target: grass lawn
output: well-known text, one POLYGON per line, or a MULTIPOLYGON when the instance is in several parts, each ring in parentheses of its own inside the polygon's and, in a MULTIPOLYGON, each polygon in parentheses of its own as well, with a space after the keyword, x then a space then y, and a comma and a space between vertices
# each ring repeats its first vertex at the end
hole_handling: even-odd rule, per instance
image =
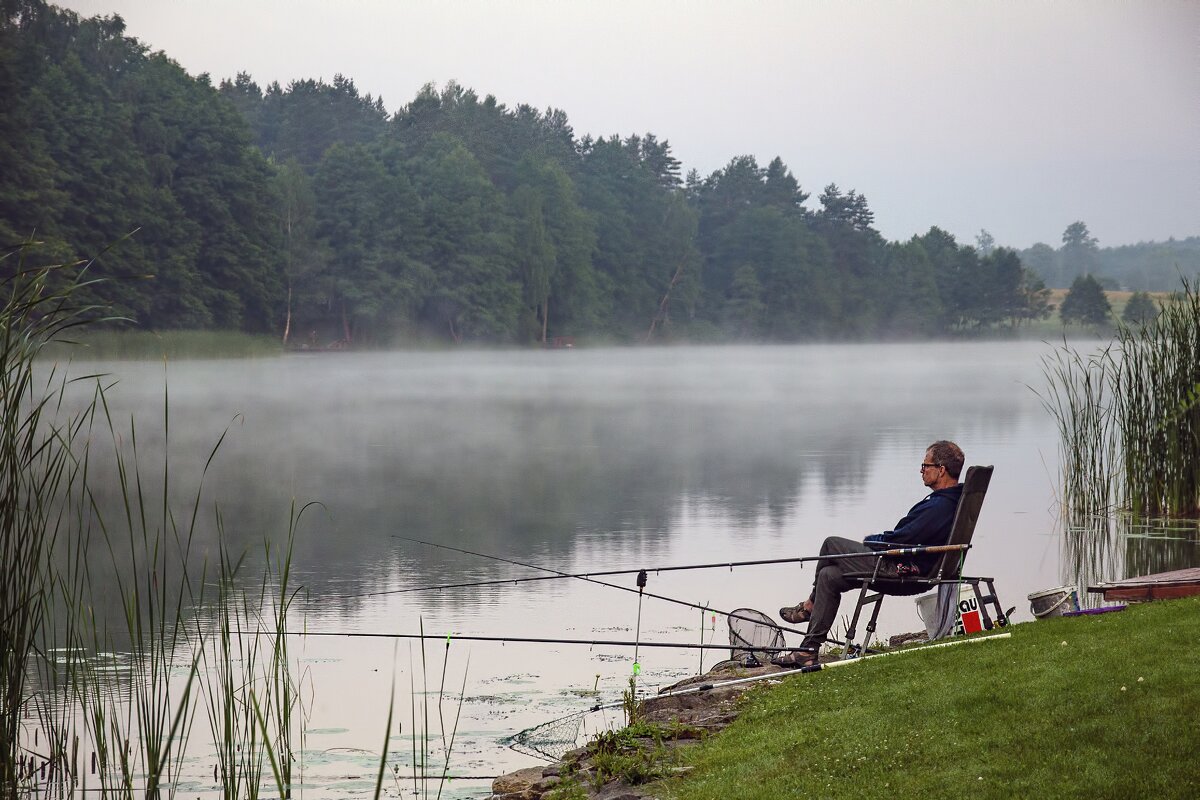
POLYGON ((858 796, 884 798, 1200 798, 1200 598, 1135 605, 1122 612, 1086 617, 1049 619, 1012 626, 1010 639, 868 659, 854 665, 785 679, 781 684, 748 693, 745 710, 733 725, 685 755, 695 768, 685 776, 653 787, 661 798, 809 798, 858 796))

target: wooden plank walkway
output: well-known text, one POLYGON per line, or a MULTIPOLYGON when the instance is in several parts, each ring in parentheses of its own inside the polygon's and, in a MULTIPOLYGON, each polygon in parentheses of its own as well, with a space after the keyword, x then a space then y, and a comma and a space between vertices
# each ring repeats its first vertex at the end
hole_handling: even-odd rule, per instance
POLYGON ((1200 595, 1200 566, 1103 583, 1088 587, 1088 591, 1094 593, 1102 593, 1105 601, 1141 601, 1178 598, 1200 595))

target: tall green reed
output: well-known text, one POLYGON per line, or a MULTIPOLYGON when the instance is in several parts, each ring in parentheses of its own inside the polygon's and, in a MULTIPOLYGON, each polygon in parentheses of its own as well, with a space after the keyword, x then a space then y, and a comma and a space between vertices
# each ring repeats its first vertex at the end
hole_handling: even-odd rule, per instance
POLYGON ((234 557, 226 542, 223 523, 219 525, 217 592, 212 619, 197 620, 197 640, 205 641, 205 625, 215 628, 202 652, 205 677, 203 691, 211 731, 216 745, 217 773, 224 798, 254 798, 261 797, 264 768, 269 764, 279 798, 291 798, 295 762, 303 741, 303 710, 289 655, 289 611, 299 591, 290 585, 292 552, 299 521, 311 503, 297 511, 293 505, 286 544, 275 551, 268 540, 265 550, 266 563, 256 592, 239 584, 238 577, 244 567, 245 555, 234 557))
POLYGON ((1107 518, 1112 509, 1118 482, 1114 470, 1115 440, 1111 413, 1112 403, 1110 382, 1111 351, 1108 347, 1094 354, 1083 354, 1064 343, 1043 359, 1043 371, 1047 379, 1048 389, 1042 397, 1043 404, 1056 420, 1058 428, 1060 461, 1062 472, 1062 501, 1070 518, 1078 525, 1088 525, 1088 520, 1107 518))
MULTIPOLYGON (((16 797, 22 785, 29 785, 29 768, 21 769, 34 758, 22 742, 23 722, 31 713, 35 697, 29 682, 33 660, 44 644, 42 638, 54 583, 46 565, 69 519, 59 501, 79 475, 71 456, 71 442, 79 430, 78 418, 59 419, 56 415, 69 379, 53 366, 39 380, 33 364, 47 343, 64 338, 73 328, 99 315, 99 308, 75 301, 75 291, 87 285, 85 264, 28 266, 33 243, 12 249, 0 257, 0 288, 4 293, 0 316, 0 560, 5 573, 0 592, 0 796, 16 797)), ((45 760, 60 767, 66 756, 64 742, 51 736, 45 760)))
MULTIPOLYGON (((430 711, 430 675, 424 635, 424 620, 419 620, 421 689, 417 685, 417 668, 410 648, 409 659, 411 711, 409 742, 411 748, 410 759, 411 794, 423 798, 440 797, 450 779, 449 771, 465 696, 465 689, 470 663, 469 657, 464 669, 453 722, 448 731, 445 723, 444 706, 446 702, 445 683, 450 657, 450 638, 448 634, 442 658, 441 677, 436 700, 436 710, 440 743, 438 748, 431 726, 430 711)), ((398 765, 393 771, 399 791, 400 770, 398 765)), ((385 749, 380 758, 388 758, 385 739, 385 749)), ((389 708, 389 727, 393 711, 389 708)), ((381 789, 377 783, 376 797, 381 789)))
MULTIPOLYGON (((207 457, 197 489, 181 513, 173 507, 169 493, 169 400, 165 398, 161 502, 153 505, 138 465, 137 430, 130 421, 128 454, 116 449, 112 458, 118 466, 120 520, 130 551, 117 557, 121 534, 111 534, 98 499, 93 502, 94 515, 108 548, 111 570, 126 614, 120 637, 95 638, 90 644, 92 653, 129 653, 121 658, 129 673, 126 694, 119 696, 100 671, 85 672, 79 683, 88 708, 88 730, 99 754, 101 791, 128 798, 140 790, 148 797, 176 795, 194 715, 203 711, 215 750, 214 782, 225 798, 261 797, 265 768, 269 762, 280 798, 291 796, 298 722, 299 696, 288 655, 288 615, 297 590, 291 586, 291 556, 302 510, 291 512, 286 543, 276 550, 267 539, 264 568, 256 586, 246 571, 246 555, 230 549, 218 505, 212 511, 217 540, 212 584, 208 565, 193 566, 192 550, 200 528, 204 482, 227 435, 223 433, 207 457)), ((90 662, 109 672, 114 667, 95 655, 90 662)), ((79 626, 94 635, 103 628, 96 623, 79 626)), ((109 429, 117 429, 110 417, 105 417, 109 429)))
POLYGON ((1096 353, 1086 355, 1065 344, 1042 360, 1048 387, 1041 400, 1059 425, 1063 502, 1073 524, 1086 526, 1088 518, 1121 509, 1138 516, 1195 516, 1200 513, 1200 293, 1197 285, 1183 278, 1183 288, 1151 323, 1136 326, 1118 325, 1115 340, 1096 353))
POLYGON ((282 549, 273 549, 269 540, 266 544, 266 571, 263 580, 263 597, 268 597, 268 590, 273 587, 274 594, 270 601, 271 616, 265 626, 270 647, 265 697, 256 696, 252 698, 271 762, 277 789, 281 798, 290 798, 292 794, 293 771, 296 765, 297 755, 303 748, 303 708, 300 702, 299 687, 293 674, 289 648, 290 631, 288 621, 292 605, 302 590, 291 585, 292 558, 296 533, 301 519, 307 510, 318 504, 310 502, 297 510, 294 503, 289 518, 288 537, 282 549))
MULTIPOLYGON (((0 258, 4 302, 0 314, 0 554, 5 572, 0 604, 0 797, 14 798, 33 791, 57 797, 96 790, 104 797, 171 797, 177 793, 194 716, 203 696, 219 752, 228 766, 220 777, 226 797, 257 796, 264 758, 271 763, 280 797, 290 797, 300 701, 287 651, 287 616, 295 591, 290 585, 291 554, 299 513, 292 514, 286 547, 273 551, 270 545, 258 595, 237 588, 241 559, 221 550, 216 595, 206 594, 203 568, 198 573, 192 548, 201 518, 203 479, 184 509, 172 502, 169 395, 164 391, 161 463, 144 465, 135 420, 118 424, 109 406, 104 375, 72 377, 43 352, 49 343, 69 343, 77 327, 103 317, 103 309, 74 301, 88 282, 85 264, 25 267, 25 248, 0 258), (188 625, 209 616, 219 621, 216 626, 188 625), (214 664, 201 682, 201 665, 214 664)), ((206 475, 221 444, 219 440, 203 468, 206 475)))
POLYGON ((1183 291, 1172 298, 1153 321, 1141 327, 1122 326, 1117 330, 1121 356, 1113 371, 1114 392, 1117 402, 1114 411, 1122 442, 1122 465, 1128 508, 1139 515, 1194 516, 1200 513, 1200 309, 1200 287, 1183 278, 1183 291))
MULTIPOLYGON (((89 481, 83 490, 109 561, 113 585, 97 586, 89 581, 84 585, 91 597, 102 591, 114 593, 122 606, 121 626, 114 632, 97 620, 80 628, 90 639, 80 643, 83 650, 95 653, 92 663, 107 670, 88 672, 83 681, 93 724, 89 731, 98 745, 102 788, 132 797, 140 779, 146 797, 157 798, 165 788, 169 797, 180 771, 194 711, 194 686, 199 660, 182 623, 189 613, 188 598, 191 578, 187 564, 198 522, 202 488, 196 490, 189 514, 178 515, 170 502, 170 396, 164 391, 164 422, 160 486, 151 486, 140 463, 137 425, 130 419, 127 437, 122 436, 103 392, 98 393, 103 412, 101 430, 107 436, 117 480, 117 511, 111 515, 89 481), (121 666, 127 670, 127 696, 114 695, 105 673, 121 666), (178 666, 186 669, 182 687, 171 678, 178 666)), ((216 451, 215 447, 204 469, 206 473, 216 451)))
MULTIPOLYGON (((42 352, 48 342, 66 342, 66 332, 104 314, 102 309, 72 303, 85 271, 58 277, 64 266, 9 270, 0 336, 4 366, 0 381, 3 418, 0 446, 0 549, 6 573, 0 600, 0 682, 0 797, 13 798, 32 792, 58 797, 98 791, 101 797, 176 797, 187 766, 188 748, 197 713, 207 717, 215 754, 214 783, 226 798, 264 795, 264 764, 269 764, 279 798, 290 797, 302 763, 304 710, 288 649, 290 609, 299 590, 291 584, 291 555, 302 510, 292 510, 286 545, 275 549, 268 539, 265 567, 255 592, 244 556, 226 547, 219 507, 212 510, 220 541, 209 585, 209 568, 196 566, 195 542, 202 526, 203 484, 225 435, 210 451, 198 486, 181 509, 172 499, 169 394, 164 390, 161 462, 146 463, 135 420, 117 421, 110 406, 105 375, 70 377, 42 352), (90 387, 81 403, 77 383, 90 387)), ((430 722, 428 665, 422 648, 423 724, 416 726, 417 692, 413 691, 413 775, 426 797, 443 792, 458 725, 457 713, 448 739, 442 713, 446 672, 444 660, 437 709, 441 732, 441 753, 434 751, 430 722)), ((461 714, 466 671, 457 704, 461 714)))

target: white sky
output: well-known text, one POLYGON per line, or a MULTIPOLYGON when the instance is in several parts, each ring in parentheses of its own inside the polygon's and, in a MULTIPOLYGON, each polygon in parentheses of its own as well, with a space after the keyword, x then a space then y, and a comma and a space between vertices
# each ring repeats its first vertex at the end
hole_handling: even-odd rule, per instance
POLYGON ((866 194, 884 236, 901 240, 937 224, 968 244, 985 227, 1000 244, 1023 247, 1040 240, 1057 247, 1067 224, 1083 219, 1103 246, 1200 234, 1200 2, 1145 0, 959 0, 699 2, 631 0, 68 0, 57 3, 86 15, 120 13, 130 35, 175 59, 191 73, 209 72, 215 82, 245 70, 260 84, 345 75, 394 111, 411 100, 424 83, 456 81, 503 103, 563 108, 579 136, 651 132, 668 141, 685 168, 708 174, 738 155, 753 154, 763 166, 779 154, 813 199, 829 181, 866 194))

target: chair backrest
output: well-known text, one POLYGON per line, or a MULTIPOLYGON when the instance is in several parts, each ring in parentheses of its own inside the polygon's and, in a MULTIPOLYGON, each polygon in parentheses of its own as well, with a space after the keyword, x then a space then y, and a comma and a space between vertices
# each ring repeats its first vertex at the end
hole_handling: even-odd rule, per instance
MULTIPOLYGON (((972 466, 967 469, 963 485, 963 489, 947 544, 970 544, 993 471, 993 466, 972 466)), ((938 580, 955 575, 965 551, 945 553, 928 575, 938 580)))

